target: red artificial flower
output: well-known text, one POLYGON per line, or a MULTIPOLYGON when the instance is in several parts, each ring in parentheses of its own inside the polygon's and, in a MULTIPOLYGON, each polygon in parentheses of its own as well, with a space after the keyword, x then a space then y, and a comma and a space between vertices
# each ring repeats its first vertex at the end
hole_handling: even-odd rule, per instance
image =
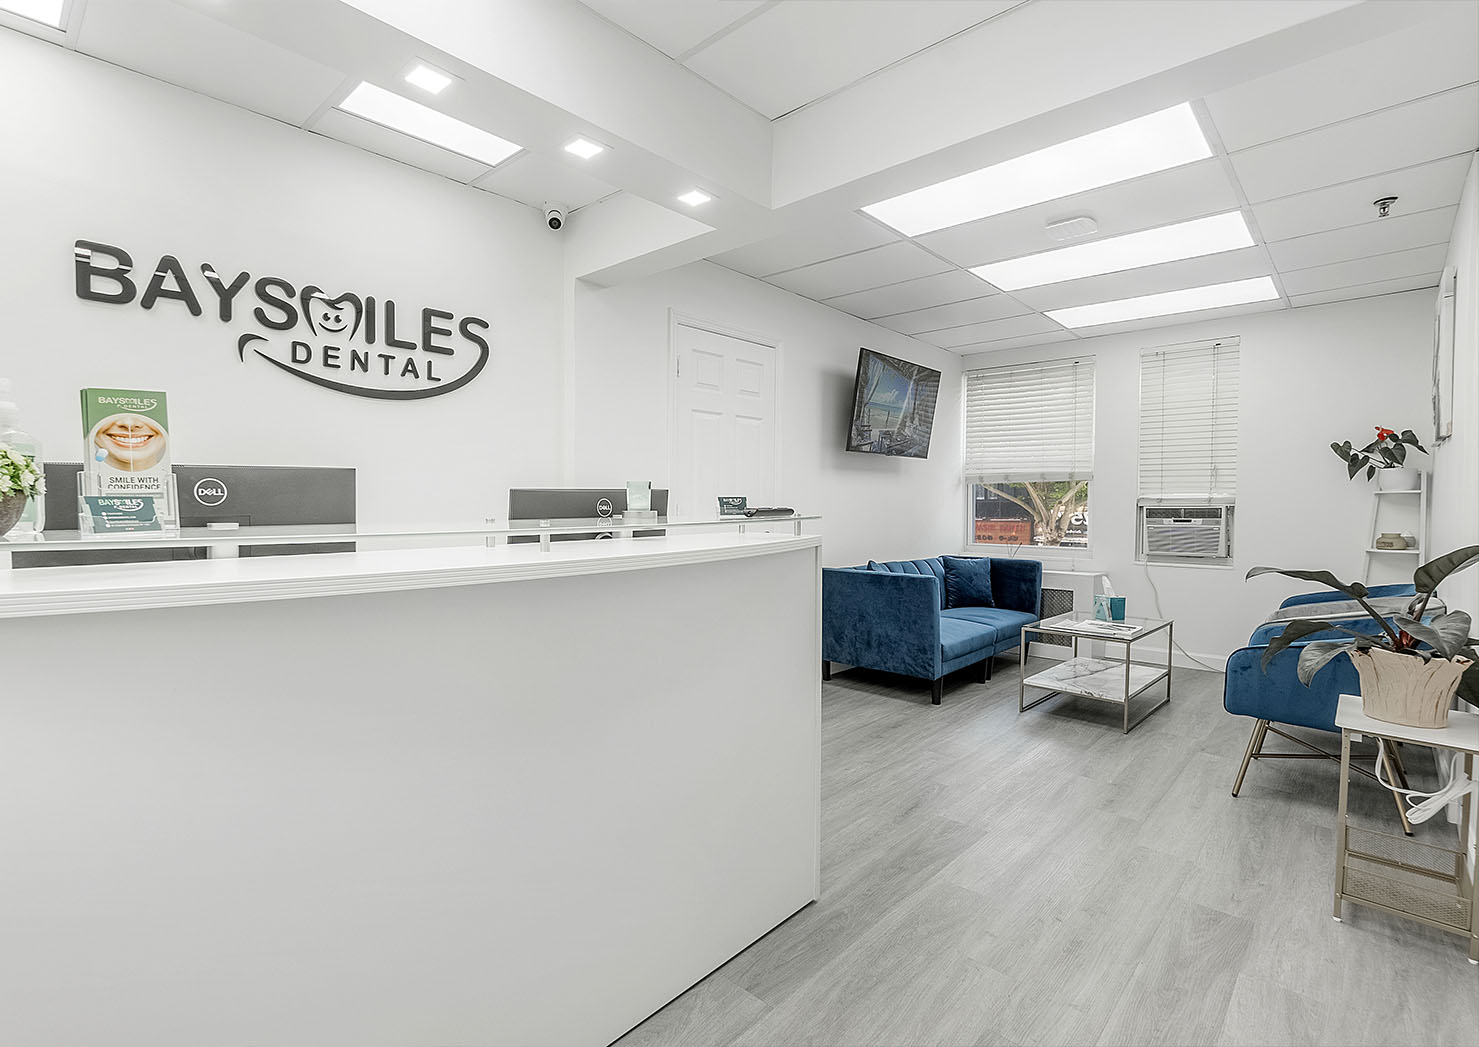
POLYGON ((1396 431, 1378 426, 1376 428, 1378 440, 1384 440, 1395 435, 1396 431))

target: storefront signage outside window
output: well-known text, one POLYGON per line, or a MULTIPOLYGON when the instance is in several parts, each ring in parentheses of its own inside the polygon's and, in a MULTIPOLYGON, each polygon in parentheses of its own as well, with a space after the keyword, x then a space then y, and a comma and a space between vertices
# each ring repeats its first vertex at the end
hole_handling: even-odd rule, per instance
POLYGON ((200 276, 191 278, 177 256, 163 255, 149 278, 134 274, 133 257, 121 247, 79 239, 74 249, 75 291, 82 300, 152 309, 161 301, 174 303, 200 318, 208 308, 225 324, 241 318, 255 328, 237 337, 238 360, 244 362, 247 350, 300 380, 350 395, 389 400, 414 400, 443 395, 467 385, 481 373, 490 357, 489 324, 485 319, 437 308, 404 309, 393 300, 350 292, 334 295, 313 284, 298 285, 275 275, 256 277, 243 270, 227 280, 208 262, 199 266, 200 276))

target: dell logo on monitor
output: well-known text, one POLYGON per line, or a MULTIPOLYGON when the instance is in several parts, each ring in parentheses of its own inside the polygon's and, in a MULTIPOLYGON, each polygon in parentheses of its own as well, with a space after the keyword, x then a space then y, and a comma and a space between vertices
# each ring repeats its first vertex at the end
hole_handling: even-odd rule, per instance
POLYGON ((193 494, 196 501, 200 504, 206 506, 219 506, 228 498, 228 488, 221 480, 207 476, 196 483, 193 494))

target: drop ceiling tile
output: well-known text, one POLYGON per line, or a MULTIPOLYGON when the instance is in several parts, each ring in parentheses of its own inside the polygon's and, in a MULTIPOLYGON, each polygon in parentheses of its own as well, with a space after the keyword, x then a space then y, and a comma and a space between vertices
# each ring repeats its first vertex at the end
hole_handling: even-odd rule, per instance
POLYGON ((335 109, 326 111, 311 127, 310 131, 457 181, 467 183, 490 170, 486 165, 335 109))
POLYGON ((1023 314, 1031 310, 1012 297, 1002 294, 993 294, 988 296, 880 318, 873 322, 901 333, 912 335, 990 321, 1023 314))
POLYGON ((1095 235, 1068 243, 1082 243, 1239 208, 1238 197, 1217 157, 1166 171, 956 226, 918 237, 920 244, 966 268, 1070 245, 1050 238, 1044 229, 1048 223, 1084 214, 1095 219, 1099 227, 1095 235))
POLYGON ((958 351, 958 347, 1021 337, 1062 332, 1064 328, 1038 313, 1028 313, 999 320, 916 335, 918 339, 943 348, 949 348, 958 351))
POLYGON ((1390 211, 1394 217, 1458 203, 1473 154, 1463 153, 1440 160, 1262 203, 1253 207, 1254 217, 1263 238, 1270 243, 1323 231, 1379 221, 1373 201, 1388 196, 1399 197, 1390 211))
POLYGON ((1206 104, 1226 149, 1235 151, 1461 86, 1479 79, 1479 6, 1471 3, 1442 4, 1438 14, 1408 28, 1315 59, 1207 97, 1206 104))
POLYGON ((768 277, 769 282, 806 297, 821 300, 949 270, 949 265, 911 243, 899 242, 806 266, 768 277))
POLYGON ((777 273, 896 241, 898 234, 856 214, 848 214, 828 223, 801 229, 713 256, 713 260, 729 268, 758 277, 767 277, 777 273))
POLYGON ((959 270, 951 270, 942 273, 825 300, 825 304, 865 319, 870 319, 980 297, 993 292, 993 288, 973 274, 959 270))
POLYGON ((1075 340, 1075 335, 1070 332, 1060 330, 1056 333, 1048 333, 1029 335, 970 345, 955 347, 948 351, 965 355, 995 352, 1024 347, 1033 347, 1067 341, 1075 340))
POLYGON ((1388 294, 1437 287, 1441 276, 1440 271, 1415 276, 1339 288, 1290 297, 1291 306, 1298 307, 1372 297, 1388 294))
POLYGON ((846 3, 790 2, 775 5, 684 61, 691 69, 772 120, 1014 6, 1020 0, 852 0, 846 3))
POLYGON ((1347 228, 1331 230, 1272 244, 1268 249, 1276 267, 1281 273, 1436 244, 1446 244, 1450 238, 1457 207, 1453 206, 1408 215, 1396 216, 1347 228))
POLYGON ((672 57, 679 56, 762 5, 763 0, 581 0, 585 5, 612 22, 672 57))
POLYGON ((1030 308, 1043 311, 1093 303, 1115 301, 1163 292, 1270 275, 1272 271, 1261 248, 1251 247, 1197 258, 1181 260, 1017 291, 1012 294, 1030 308))
MULTIPOLYGON (((1230 306, 1115 323, 1076 329, 1081 339, 1125 332, 1145 330, 1232 318, 1252 314, 1281 310, 1288 307, 1282 299, 1277 299, 1269 301, 1230 306)), ((1236 327, 1224 332, 1230 334, 1236 333, 1236 327)))
POLYGON ((572 211, 617 192, 615 187, 575 170, 561 160, 530 153, 508 159, 474 183, 477 188, 539 207, 546 202, 559 203, 572 211))
POLYGON ((1435 245, 1281 274, 1283 284, 1289 296, 1302 295, 1338 288, 1410 277, 1442 270, 1447 256, 1447 245, 1435 245))
POLYGON ((319 64, 179 4, 132 0, 112 0, 87 4, 77 42, 81 52, 270 117, 301 126, 346 79, 342 72, 319 64))
POLYGON ((1230 159, 1250 202, 1256 203, 1449 156, 1479 147, 1479 83, 1293 137, 1234 153, 1230 159))

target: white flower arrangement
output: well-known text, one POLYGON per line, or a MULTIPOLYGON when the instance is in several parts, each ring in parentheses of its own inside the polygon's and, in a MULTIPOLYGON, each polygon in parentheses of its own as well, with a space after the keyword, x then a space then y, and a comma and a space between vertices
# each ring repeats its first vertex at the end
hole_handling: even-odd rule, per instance
POLYGON ((21 454, 0 442, 0 500, 15 493, 34 498, 39 497, 45 493, 45 480, 29 457, 21 454))

